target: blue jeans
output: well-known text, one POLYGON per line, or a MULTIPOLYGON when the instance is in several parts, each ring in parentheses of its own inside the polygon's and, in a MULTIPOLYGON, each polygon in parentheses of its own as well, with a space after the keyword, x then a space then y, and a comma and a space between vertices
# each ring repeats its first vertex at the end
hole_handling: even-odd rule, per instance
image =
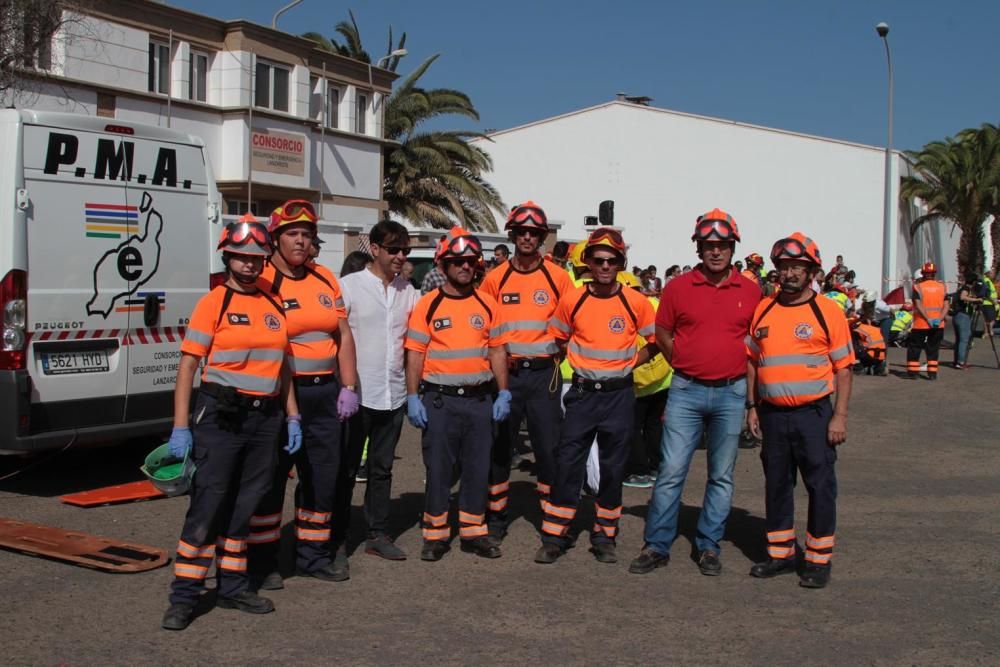
POLYGON ((747 391, 745 379, 723 387, 707 387, 675 374, 671 384, 665 415, 661 449, 662 459, 648 510, 644 534, 646 547, 664 555, 669 554, 677 533, 680 499, 693 454, 701 441, 706 427, 708 435, 708 479, 702 508, 697 525, 696 547, 699 551, 712 550, 718 553, 730 510, 733 490, 733 475, 743 421, 747 391))
POLYGON ((967 359, 972 332, 972 319, 970 315, 964 312, 958 312, 952 317, 953 325, 956 335, 956 339, 954 361, 957 364, 965 364, 967 359))

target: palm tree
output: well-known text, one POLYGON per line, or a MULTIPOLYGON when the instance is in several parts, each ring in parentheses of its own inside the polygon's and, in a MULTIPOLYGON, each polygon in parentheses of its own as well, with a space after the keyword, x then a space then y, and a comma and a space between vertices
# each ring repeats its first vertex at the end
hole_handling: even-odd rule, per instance
MULTIPOLYGON (((485 180, 485 174, 492 170, 492 160, 486 151, 467 142, 473 138, 486 138, 482 133, 469 131, 423 131, 420 126, 430 119, 445 115, 458 115, 477 120, 479 115, 469 97, 460 91, 449 89, 424 89, 417 84, 440 54, 435 54, 424 61, 397 86, 384 105, 384 137, 398 144, 384 149, 383 196, 389 206, 386 215, 397 214, 417 225, 444 228, 457 224, 475 231, 496 231, 497 225, 493 211, 506 209, 497 190, 485 180)), ((304 34, 321 48, 370 63, 372 59, 362 46, 356 22, 351 12, 351 22, 340 22, 334 30, 345 40, 343 44, 314 33, 304 34)), ((387 55, 404 46, 406 38, 405 32, 395 46, 390 28, 387 55)), ((386 68, 395 72, 400 58, 389 56, 386 68)))
POLYGON ((984 253, 982 225, 990 211, 989 190, 983 187, 988 181, 988 151, 978 142, 961 136, 929 143, 919 151, 910 151, 906 153, 913 163, 917 175, 902 178, 901 197, 905 203, 917 197, 922 200, 928 212, 911 223, 911 235, 923 223, 938 218, 949 220, 959 228, 961 234, 957 256, 960 274, 969 271, 981 274, 984 262, 984 253))
POLYGON ((980 128, 965 130, 958 134, 960 138, 973 144, 982 164, 982 179, 978 186, 984 193, 988 213, 993 217, 990 227, 990 238, 994 270, 1000 268, 1000 127, 985 122, 980 128))

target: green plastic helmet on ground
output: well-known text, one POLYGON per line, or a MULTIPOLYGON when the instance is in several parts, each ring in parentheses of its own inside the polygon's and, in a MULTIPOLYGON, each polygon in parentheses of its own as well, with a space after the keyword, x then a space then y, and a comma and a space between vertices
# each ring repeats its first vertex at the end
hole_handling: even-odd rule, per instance
POLYGON ((144 464, 140 469, 153 485, 169 497, 182 495, 189 492, 196 468, 195 464, 190 458, 190 452, 181 460, 170 454, 168 442, 154 449, 146 458, 144 464))

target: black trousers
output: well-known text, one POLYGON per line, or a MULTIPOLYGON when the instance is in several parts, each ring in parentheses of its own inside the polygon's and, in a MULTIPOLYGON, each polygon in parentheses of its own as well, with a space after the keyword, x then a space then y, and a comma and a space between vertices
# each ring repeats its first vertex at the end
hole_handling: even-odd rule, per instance
POLYGON ((600 473, 600 485, 595 503, 595 522, 591 534, 591 543, 615 543, 622 508, 622 487, 634 430, 634 389, 629 387, 607 392, 585 391, 578 387, 571 388, 564 397, 565 413, 560 442, 556 452, 556 471, 550 499, 543 507, 542 541, 565 547, 569 528, 576 513, 585 476, 588 455, 596 435, 600 473))
POLYGON ((927 367, 927 373, 936 375, 938 371, 939 350, 943 339, 944 331, 941 327, 933 329, 912 329, 907 339, 907 372, 911 374, 919 373, 921 351, 926 351, 927 367))
POLYGON ((780 408, 763 402, 759 408, 763 442, 761 456, 766 482, 766 525, 769 556, 773 558, 791 558, 795 555, 794 494, 797 472, 801 473, 809 497, 805 559, 812 565, 829 566, 835 539, 837 483, 835 471, 837 452, 828 442, 828 427, 834 410, 828 397, 810 404, 794 408, 780 408))
POLYGON ((660 442, 663 431, 663 421, 669 390, 665 389, 653 394, 636 398, 634 414, 635 431, 632 443, 629 465, 630 474, 648 475, 658 471, 661 459, 660 442))
POLYGON ((485 517, 490 459, 493 441, 492 403, 488 396, 468 397, 443 395, 435 391, 429 391, 421 397, 428 416, 428 426, 423 430, 422 451, 426 469, 425 508, 422 522, 424 539, 429 541, 448 540, 451 534, 448 524, 449 500, 456 467, 460 469, 461 484, 458 499, 460 537, 465 540, 486 536, 488 532, 485 517))
POLYGON ((536 488, 542 502, 548 498, 554 477, 555 455, 562 417, 561 396, 562 379, 557 366, 553 363, 551 367, 536 369, 512 368, 509 377, 509 389, 512 395, 510 417, 499 425, 493 448, 489 482, 488 522, 491 529, 501 531, 506 528, 508 521, 508 497, 511 461, 521 422, 526 416, 529 435, 535 460, 536 488))
MULTIPOLYGON (((296 396, 300 413, 303 436, 302 446, 296 454, 290 455, 281 448, 271 490, 261 502, 251 521, 250 552, 251 570, 256 574, 266 574, 277 571, 281 521, 288 474, 294 465, 298 477, 295 498, 296 567, 309 573, 332 562, 330 541, 336 482, 343 455, 343 425, 337 416, 336 404, 341 384, 335 380, 326 384, 296 386, 296 396)), ((282 447, 287 443, 287 432, 283 430, 282 447)))
POLYGON ((275 407, 265 410, 248 410, 240 434, 220 429, 217 421, 216 398, 199 392, 193 415, 192 426, 194 442, 192 456, 197 467, 192 486, 190 504, 178 544, 173 581, 169 598, 171 603, 195 604, 204 588, 205 579, 214 560, 217 567, 219 597, 233 597, 247 590, 247 545, 251 515, 271 486, 274 473, 279 435, 283 425, 282 413, 275 407))
POLYGON ((346 462, 341 468, 337 483, 332 539, 333 543, 338 545, 344 542, 348 533, 352 500, 356 477, 359 471, 366 441, 368 441, 367 464, 368 478, 364 496, 363 509, 369 537, 388 533, 393 463, 403 424, 405 405, 393 410, 376 410, 362 406, 348 422, 347 453, 346 462))

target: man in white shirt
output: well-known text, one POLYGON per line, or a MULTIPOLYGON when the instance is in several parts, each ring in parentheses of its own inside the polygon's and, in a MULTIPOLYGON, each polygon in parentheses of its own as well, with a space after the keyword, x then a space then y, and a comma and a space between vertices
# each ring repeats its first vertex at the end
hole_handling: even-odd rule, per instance
POLYGON ((405 414, 404 342, 409 315, 420 296, 413 286, 399 274, 410 250, 408 230, 396 221, 384 220, 375 225, 369 233, 373 261, 366 269, 343 277, 340 283, 352 333, 361 343, 357 346, 360 410, 348 423, 348 464, 342 466, 337 485, 337 503, 334 511, 332 540, 340 546, 334 566, 342 569, 345 580, 349 575, 349 566, 343 544, 347 535, 353 489, 366 439, 368 443, 367 459, 368 479, 364 502, 364 513, 368 530, 366 553, 392 560, 404 560, 407 556, 392 540, 388 533, 388 523, 393 461, 405 414))

